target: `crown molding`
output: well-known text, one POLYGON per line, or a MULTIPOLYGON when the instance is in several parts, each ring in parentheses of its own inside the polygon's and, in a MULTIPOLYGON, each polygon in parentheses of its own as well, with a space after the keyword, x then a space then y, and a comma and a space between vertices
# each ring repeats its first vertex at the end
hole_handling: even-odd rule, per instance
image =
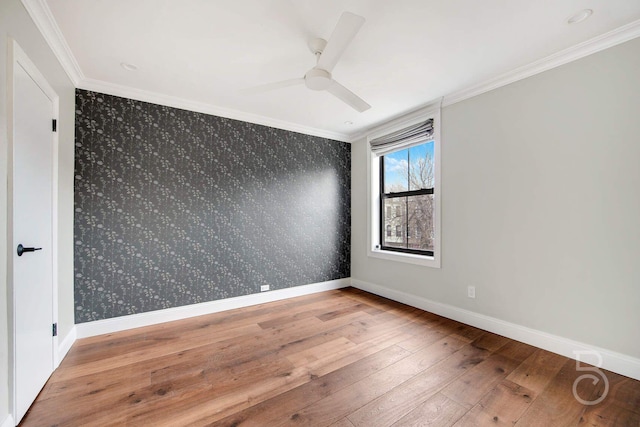
POLYGON ((640 36, 640 19, 628 24, 556 53, 526 65, 444 97, 442 106, 448 106, 529 77, 574 61, 638 37, 640 36))
POLYGON ((346 142, 350 141, 348 135, 305 126, 290 122, 267 117, 182 98, 105 82, 85 77, 71 50, 57 24, 45 0, 21 0, 23 5, 59 61, 75 87, 152 103, 238 120, 313 136, 346 142))
MULTIPOLYGON (((200 102, 86 78, 79 66, 60 30, 45 0, 21 0, 24 6, 65 70, 71 80, 76 87, 158 104, 205 113, 314 136, 346 142, 355 142, 368 135, 373 131, 391 120, 387 119, 373 124, 362 130, 349 134, 333 132, 301 125, 289 122, 200 102)), ((640 19, 623 26, 529 64, 445 96, 442 102, 443 108, 554 68, 633 39, 640 36, 640 19)), ((392 119, 402 120, 403 114, 392 119)))
POLYGON ((23 5, 55 55, 73 84, 77 86, 84 78, 82 71, 56 22, 45 0, 21 0, 23 5))
MULTIPOLYGON (((574 61, 633 39, 640 36, 640 19, 576 45, 531 63, 443 97, 442 107, 448 106, 535 75, 574 61)), ((432 101, 417 109, 402 115, 387 120, 383 123, 376 123, 366 129, 348 135, 348 142, 355 142, 375 132, 389 122, 402 119, 428 107, 432 101)))
POLYGON ((97 80, 85 78, 76 87, 78 88, 131 99, 197 112, 213 115, 230 119, 237 120, 318 137, 345 142, 349 142, 347 135, 301 125, 294 123, 218 106, 211 104, 163 94, 97 80))

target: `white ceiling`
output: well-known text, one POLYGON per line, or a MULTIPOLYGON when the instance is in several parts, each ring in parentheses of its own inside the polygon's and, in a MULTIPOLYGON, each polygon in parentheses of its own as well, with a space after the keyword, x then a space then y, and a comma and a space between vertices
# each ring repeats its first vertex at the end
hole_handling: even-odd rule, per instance
POLYGON ((435 99, 454 94, 624 26, 633 27, 635 37, 640 17, 640 0, 354 0, 348 1, 300 0, 22 0, 40 27, 50 25, 48 39, 57 38, 57 52, 69 57, 63 62, 80 87, 203 111, 293 130, 347 140, 387 120, 418 108, 435 99), (358 113, 326 92, 311 91, 303 85, 252 95, 243 94, 241 90, 258 85, 301 76, 316 63, 306 43, 315 36, 328 39, 343 10, 364 16, 366 22, 333 70, 334 77, 373 106, 369 111, 358 113), (568 25, 567 18, 585 8, 594 9, 594 16, 581 23, 568 25), (127 71, 120 66, 122 62, 137 65, 138 71, 127 71))

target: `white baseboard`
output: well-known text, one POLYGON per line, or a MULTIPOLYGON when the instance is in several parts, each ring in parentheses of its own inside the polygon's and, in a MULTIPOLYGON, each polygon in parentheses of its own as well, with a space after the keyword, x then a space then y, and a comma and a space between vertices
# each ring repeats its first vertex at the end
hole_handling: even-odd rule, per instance
POLYGON ((597 353, 603 358, 600 367, 616 373, 640 380, 640 359, 612 351, 533 329, 470 311, 371 283, 351 278, 351 283, 353 287, 445 317, 454 320, 550 351, 574 359, 580 357, 581 361, 598 365, 579 353, 589 354, 597 353))
POLYGON ((77 337, 77 333, 76 326, 73 326, 69 332, 64 338, 58 347, 58 362, 55 367, 57 367, 67 354, 71 348, 77 337))
POLYGON ((8 414, 7 416, 0 426, 1 427, 15 427, 15 423, 13 418, 11 414, 8 414))
POLYGON ((179 307, 96 321, 78 324, 74 327, 78 338, 82 338, 110 333, 177 320, 239 308, 330 290, 348 287, 352 281, 348 278, 323 282, 254 294, 179 307))

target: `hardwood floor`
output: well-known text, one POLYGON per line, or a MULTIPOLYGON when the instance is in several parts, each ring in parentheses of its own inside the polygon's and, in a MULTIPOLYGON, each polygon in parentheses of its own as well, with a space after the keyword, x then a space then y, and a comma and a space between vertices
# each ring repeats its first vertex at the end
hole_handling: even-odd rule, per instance
MULTIPOLYGON (((575 361, 552 353, 354 289, 348 288, 138 329, 78 340, 25 417, 22 426, 97 426, 120 425, 181 426, 271 426, 298 425, 343 427, 368 426, 593 426, 640 426, 640 382, 604 370, 610 386, 607 397, 598 405, 584 406, 573 397, 572 388, 578 373, 575 361)), ((578 382, 577 392, 584 400, 594 400, 603 393, 603 380, 594 385, 589 379, 578 382)))

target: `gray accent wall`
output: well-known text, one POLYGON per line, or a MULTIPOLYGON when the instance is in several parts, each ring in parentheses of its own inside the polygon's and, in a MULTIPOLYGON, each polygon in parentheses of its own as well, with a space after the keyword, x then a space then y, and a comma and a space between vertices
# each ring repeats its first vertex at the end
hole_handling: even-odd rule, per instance
POLYGON ((352 278, 378 285, 635 357, 640 355, 640 103, 640 38, 442 109, 442 268, 436 269, 367 257, 366 221, 367 197, 366 141, 353 144, 353 217, 352 278), (476 299, 466 298, 469 285, 476 286, 476 299))
POLYGON ((258 293, 262 284, 273 290, 350 277, 350 220, 351 148, 349 144, 224 118, 82 90, 76 90, 75 216, 75 320, 79 323, 258 293))

